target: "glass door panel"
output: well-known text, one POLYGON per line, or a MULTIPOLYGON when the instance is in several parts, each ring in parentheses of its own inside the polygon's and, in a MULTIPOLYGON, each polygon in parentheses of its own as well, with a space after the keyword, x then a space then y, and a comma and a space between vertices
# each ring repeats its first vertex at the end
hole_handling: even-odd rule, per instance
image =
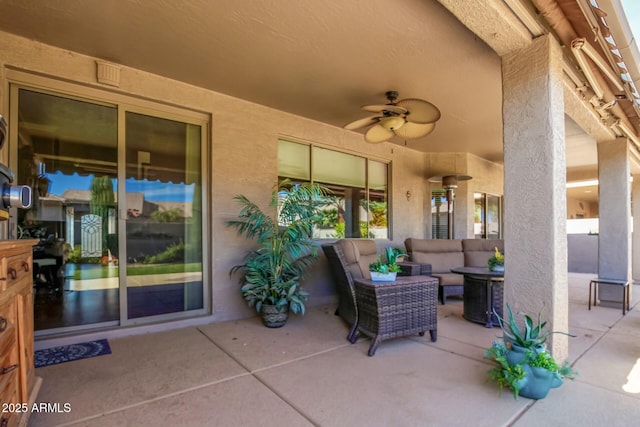
POLYGON ((12 87, 12 97, 17 96, 17 114, 12 114, 13 125, 17 127, 17 184, 31 186, 33 190, 33 204, 31 210, 17 210, 17 236, 21 239, 39 239, 39 244, 34 247, 34 291, 35 330, 39 331, 119 321, 118 247, 116 213, 118 208, 114 192, 117 187, 117 107, 12 87))
POLYGON ((487 195, 487 239, 501 239, 501 209, 500 202, 501 198, 499 196, 487 195))
POLYGON ((202 234, 201 126, 126 111, 125 197, 119 201, 126 206, 126 282, 127 318, 131 319, 200 309, 204 308, 203 299, 202 234))

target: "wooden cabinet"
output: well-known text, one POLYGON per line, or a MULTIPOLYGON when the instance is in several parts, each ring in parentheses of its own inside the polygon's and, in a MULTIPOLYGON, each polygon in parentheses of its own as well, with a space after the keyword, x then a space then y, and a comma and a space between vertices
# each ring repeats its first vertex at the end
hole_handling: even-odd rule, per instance
POLYGON ((30 411, 23 408, 30 408, 34 402, 42 380, 35 377, 34 361, 33 294, 32 248, 38 240, 19 240, 17 241, 0 241, 0 402, 4 410, 0 413, 0 426, 26 426, 30 411))

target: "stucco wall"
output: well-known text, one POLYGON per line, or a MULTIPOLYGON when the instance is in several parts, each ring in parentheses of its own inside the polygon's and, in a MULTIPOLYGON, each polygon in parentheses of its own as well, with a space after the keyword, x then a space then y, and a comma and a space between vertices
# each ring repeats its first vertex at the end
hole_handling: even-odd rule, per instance
MULTIPOLYGON (((426 236, 429 225, 430 188, 426 180, 428 174, 427 155, 395 144, 367 144, 361 135, 318 122, 134 69, 122 67, 120 74, 120 86, 115 88, 97 83, 95 58, 63 50, 5 33, 0 32, 0 77, 3 89, 0 93, 0 113, 9 119, 9 110, 7 69, 19 70, 78 84, 78 93, 82 93, 83 86, 159 102, 207 113, 211 118, 211 140, 210 201, 211 223, 208 238, 210 242, 213 321, 229 320, 254 315, 240 296, 236 279, 230 279, 228 270, 251 248, 251 243, 237 237, 233 231, 225 227, 225 221, 235 216, 238 210, 231 198, 240 193, 261 204, 268 203, 270 191, 277 178, 277 142, 280 137, 315 143, 347 152, 391 162, 391 201, 394 212, 391 227, 394 245, 401 246, 406 237, 426 236)), ((322 260, 313 270, 313 278, 304 283, 311 294, 309 305, 322 304, 334 298, 333 285, 329 279, 326 263, 322 260)), ((378 245, 385 246, 391 242, 382 241, 378 245)), ((6 156, 6 148, 1 155, 6 156)))
POLYGON ((578 199, 572 198, 567 198, 567 213, 568 219, 587 218, 598 218, 598 203, 593 203, 578 199))
MULTIPOLYGON (((486 193, 499 196, 503 196, 504 172, 503 166, 486 160, 469 153, 426 153, 426 178, 455 174, 472 176, 471 180, 458 182, 458 187, 455 191, 454 238, 474 238, 474 192, 486 193)), ((432 188, 441 188, 440 184, 431 184, 427 183, 429 187, 429 201, 429 207, 426 211, 426 219, 428 226, 424 237, 431 237, 430 193, 432 188)))

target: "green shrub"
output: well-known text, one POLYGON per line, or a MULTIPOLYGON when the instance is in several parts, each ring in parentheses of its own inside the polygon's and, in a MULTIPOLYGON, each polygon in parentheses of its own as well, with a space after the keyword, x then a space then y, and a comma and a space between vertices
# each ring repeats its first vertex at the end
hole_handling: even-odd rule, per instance
POLYGON ((164 251, 159 253, 155 255, 149 255, 144 258, 143 263, 146 264, 157 264, 175 262, 183 262, 185 258, 185 253, 186 245, 181 241, 178 243, 174 243, 168 246, 164 251))
POLYGON ((173 222, 177 222, 184 219, 182 210, 178 208, 163 210, 158 210, 151 213, 151 219, 156 222, 164 223, 173 222))

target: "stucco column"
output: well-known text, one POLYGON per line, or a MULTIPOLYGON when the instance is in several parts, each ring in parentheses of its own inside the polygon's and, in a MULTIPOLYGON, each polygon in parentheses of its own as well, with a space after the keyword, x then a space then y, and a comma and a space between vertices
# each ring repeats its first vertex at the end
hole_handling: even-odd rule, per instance
POLYGON ((632 234, 632 279, 635 281, 640 281, 640 175, 633 175, 632 194, 632 200, 636 201, 632 205, 633 230, 635 230, 632 234))
MULTIPOLYGON (((504 123, 505 279, 504 287, 505 301, 516 311, 524 311, 536 319, 539 312, 548 323, 549 331, 568 331, 568 301, 566 211, 566 159, 564 125, 564 103, 562 79, 562 54, 560 46, 552 37, 544 36, 535 39, 529 47, 503 56, 503 119, 504 123)), ((547 342, 557 360, 562 361, 568 357, 568 338, 561 334, 551 334, 547 342)))
MULTIPOLYGON (((619 138, 615 140, 598 142, 599 211, 598 264, 598 277, 605 278, 631 280, 631 191, 630 176, 629 143, 626 138, 619 138)), ((622 299, 622 292, 619 285, 599 285, 599 300, 602 305, 614 307, 621 307, 622 299)))

